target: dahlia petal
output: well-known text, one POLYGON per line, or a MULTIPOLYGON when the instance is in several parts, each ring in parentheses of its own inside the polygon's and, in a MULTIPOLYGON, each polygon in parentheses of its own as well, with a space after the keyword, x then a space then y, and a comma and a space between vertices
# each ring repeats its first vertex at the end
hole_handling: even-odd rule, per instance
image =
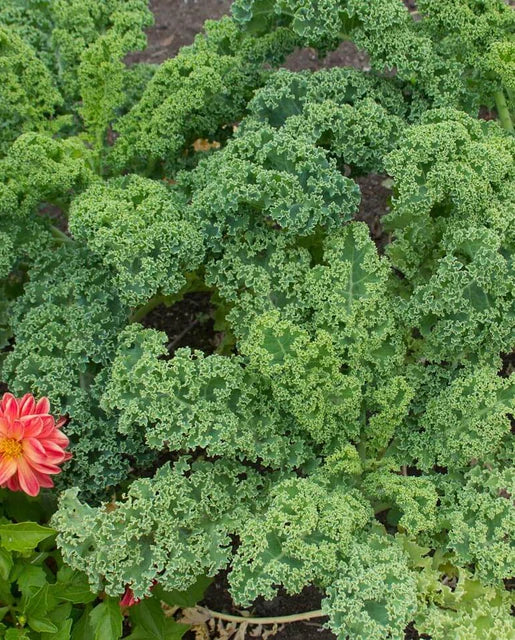
POLYGON ((0 459, 0 484, 4 484, 16 473, 17 469, 17 462, 13 458, 9 458, 3 455, 0 459))
POLYGON ((12 393, 7 392, 3 394, 2 399, 0 403, 0 412, 4 413, 7 407, 7 403, 12 400, 15 399, 12 393))
POLYGON ((67 416, 63 416, 59 418, 55 425, 56 429, 60 429, 68 423, 69 419, 67 416))
POLYGON ((9 422, 2 416, 0 416, 0 435, 7 437, 8 429, 9 431, 9 422))
POLYGON ((11 421, 8 427, 7 433, 7 437, 19 441, 23 439, 25 432, 24 427, 20 420, 16 419, 11 421))
POLYGON ((34 472, 37 478, 40 487, 47 488, 52 488, 54 487, 54 483, 52 479, 49 475, 36 471, 34 472))
POLYGON ((47 461, 48 457, 45 448, 41 442, 35 438, 28 438, 23 441, 23 450, 24 456, 32 461, 39 462, 43 463, 47 461))
POLYGON ((129 607, 138 604, 141 599, 135 598, 133 590, 127 585, 124 595, 119 602, 120 607, 129 607))
POLYGON ((12 421, 18 417, 19 410, 18 403, 15 397, 11 394, 7 393, 8 394, 4 394, 4 398, 2 403, 3 409, 3 413, 5 417, 8 421, 12 421))
POLYGON ((59 431, 55 431, 51 436, 45 439, 45 442, 51 442, 59 446, 64 449, 69 445, 69 439, 66 435, 59 431))
POLYGON ((32 438, 41 436, 44 429, 44 422, 41 416, 32 416, 25 416, 20 419, 20 422, 23 424, 25 432, 25 437, 32 438))
POLYGON ((18 477, 21 489, 30 496, 35 496, 39 494, 40 486, 37 477, 26 460, 22 456, 18 461, 18 477))
POLYGON ((20 401, 20 416, 26 416, 34 414, 35 410, 36 404, 35 400, 32 394, 25 394, 20 401))
POLYGON ((51 422, 43 418, 43 427, 41 432, 38 437, 41 439, 52 439, 56 433, 55 425, 52 417, 51 422))
POLYGON ((44 448, 45 453, 44 456, 44 460, 53 462, 59 459, 59 463, 63 458, 65 452, 62 447, 55 443, 49 440, 44 441, 40 442, 44 448))
POLYGON ((61 469, 56 465, 45 463, 38 463, 31 460, 27 460, 27 462, 33 471, 39 473, 47 475, 54 475, 60 473, 61 469))
POLYGON ((48 399, 49 398, 43 397, 37 402, 34 413, 37 414, 49 414, 50 410, 50 403, 48 399))
POLYGON ((9 490, 14 491, 20 491, 21 489, 17 473, 8 479, 6 485, 9 490))

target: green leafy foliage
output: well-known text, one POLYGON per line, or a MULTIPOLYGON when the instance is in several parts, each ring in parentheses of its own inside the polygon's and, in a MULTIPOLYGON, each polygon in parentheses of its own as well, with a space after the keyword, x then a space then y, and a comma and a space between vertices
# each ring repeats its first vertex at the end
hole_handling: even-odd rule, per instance
POLYGON ((417 15, 412 15, 404 4, 397 0, 348 0, 341 2, 334 0, 235 0, 232 7, 234 17, 244 30, 257 34, 265 33, 276 28, 288 28, 298 37, 302 45, 317 48, 322 54, 337 47, 342 40, 350 39, 369 54, 373 68, 380 72, 395 69, 398 77, 419 92, 423 93, 437 106, 458 106, 472 111, 483 101, 493 102, 493 91, 499 87, 502 76, 492 77, 488 53, 509 39, 514 31, 515 17, 508 4, 500 0, 490 0, 486 3, 475 0, 442 0, 436 9, 432 0, 417 2, 417 15))
POLYGON ((63 565, 60 554, 54 549, 55 531, 47 526, 43 526, 35 522, 12 522, 12 512, 23 511, 34 514, 40 509, 48 518, 48 510, 34 500, 14 503, 6 495, 6 490, 2 490, 0 497, 0 598, 0 632, 2 637, 27 638, 38 640, 69 638, 76 616, 80 614, 82 606, 95 601, 97 596, 90 591, 85 575, 63 565))
POLYGON ((161 605, 162 599, 171 606, 194 606, 201 598, 210 581, 204 576, 198 576, 189 589, 184 591, 166 591, 160 586, 152 596, 127 608, 122 606, 118 600, 101 593, 92 592, 85 574, 66 565, 55 545, 55 530, 32 521, 17 521, 26 514, 40 517, 44 523, 55 509, 55 503, 44 498, 24 498, 1 489, 0 494, 0 634, 2 638, 26 638, 31 640, 120 640, 122 636, 137 640, 180 640, 189 627, 166 615, 161 605), (124 631, 124 627, 130 629, 129 635, 124 631))
POLYGON ((356 532, 366 525, 371 516, 370 509, 359 493, 342 484, 332 489, 329 484, 309 479, 288 478, 274 486, 269 495, 270 501, 265 511, 248 520, 243 529, 238 532, 241 542, 234 560, 229 579, 232 590, 242 604, 250 604, 259 594, 271 599, 276 593, 278 583, 282 584, 288 593, 298 593, 305 584, 315 582, 323 586, 329 586, 341 570, 340 560, 347 556, 352 539, 356 532))
POLYGON ((284 127, 297 137, 306 137, 313 143, 324 148, 342 164, 350 165, 355 172, 382 171, 384 155, 393 147, 396 140, 405 126, 404 119, 407 115, 407 109, 401 90, 393 83, 369 74, 346 68, 331 68, 312 73, 300 72, 294 73, 279 69, 256 94, 250 104, 251 115, 261 122, 266 122, 277 128, 284 127))
POLYGON ((0 100, 0 115, 3 124, 0 142, 0 155, 5 155, 11 143, 24 131, 44 129, 47 120, 51 118, 63 100, 54 85, 51 74, 42 62, 38 59, 34 50, 13 31, 0 27, 0 65, 3 81, 2 96, 0 100))
POLYGON ((361 640, 381 640, 386 637, 402 640, 404 636, 404 628, 412 618, 416 610, 416 577, 409 571, 406 553, 393 541, 389 541, 379 534, 373 534, 364 540, 355 540, 349 550, 348 558, 341 566, 340 574, 328 589, 328 597, 323 603, 323 610, 330 615, 330 626, 340 638, 351 637, 361 640))
POLYGON ((193 192, 191 208, 193 216, 197 216, 201 225, 206 225, 205 234, 210 245, 217 250, 223 238, 241 234, 254 226, 269 225, 276 225, 285 233, 298 236, 310 235, 317 227, 334 228, 351 218, 359 203, 359 194, 356 185, 337 170, 334 162, 328 159, 323 151, 308 143, 302 145, 302 138, 294 137, 286 131, 277 131, 261 124, 259 127, 246 127, 228 143, 224 150, 201 163, 191 176, 184 176, 193 192), (262 211, 262 221, 258 219, 257 211, 262 211))
POLYGON ((93 508, 78 501, 76 490, 70 490, 62 495, 61 509, 52 520, 59 530, 59 546, 66 562, 87 572, 94 588, 98 588, 104 583, 107 592, 114 595, 122 593, 126 584, 130 584, 136 597, 149 596, 154 579, 167 590, 185 590, 195 583, 199 574, 215 575, 226 563, 231 553, 229 533, 235 530, 239 521, 249 512, 262 482, 259 476, 237 463, 198 461, 191 464, 183 457, 172 466, 164 464, 153 478, 138 480, 132 483, 125 501, 116 505, 114 511, 108 512, 103 507, 93 508), (155 508, 149 512, 148 499, 154 502, 155 508), (127 555, 127 544, 131 549, 131 554, 127 555))
POLYGON ((294 47, 295 39, 282 31, 259 38, 246 38, 228 17, 220 21, 206 23, 206 34, 198 35, 193 45, 183 48, 178 56, 163 63, 152 79, 139 101, 117 125, 120 136, 115 145, 113 157, 116 164, 134 166, 140 169, 164 160, 165 169, 173 169, 181 150, 197 138, 218 136, 223 126, 230 126, 243 115, 254 88, 261 83, 264 76, 261 66, 268 61, 279 61, 294 47))
POLYGON ((506 588, 513 564, 513 421, 515 397, 510 359, 515 331, 515 272, 514 10, 503 0, 420 0, 414 12, 399 0, 234 0, 231 16, 208 22, 193 44, 160 65, 126 65, 126 54, 143 46, 151 16, 144 0, 0 0, 0 65, 4 81, 0 111, 0 374, 13 393, 50 397, 54 414, 66 415, 72 456, 57 479, 57 508, 46 491, 38 503, 0 492, 0 636, 49 640, 175 640, 187 631, 159 605, 189 607, 200 599, 210 578, 227 570, 232 598, 240 606, 313 584, 323 592, 323 609, 338 640, 403 639, 407 624, 434 640, 512 638, 511 595, 506 588), (279 67, 295 48, 314 47, 322 57, 348 39, 368 54, 371 68, 291 72, 279 67), (381 211, 371 212, 367 185, 373 182, 392 189, 381 211), (212 317, 215 334, 198 345, 195 331, 201 317, 212 317), (479 108, 498 116, 497 123, 477 118, 479 108), (122 594, 141 602, 120 609, 122 594))
POLYGON ((114 281, 122 300, 133 307, 143 303, 159 291, 166 296, 177 293, 186 282, 182 273, 196 269, 203 256, 202 238, 191 222, 182 215, 183 202, 163 184, 135 175, 115 179, 104 184, 95 184, 74 201, 70 211, 70 230, 77 239, 86 243, 94 254, 98 256, 108 272, 116 273, 114 281))

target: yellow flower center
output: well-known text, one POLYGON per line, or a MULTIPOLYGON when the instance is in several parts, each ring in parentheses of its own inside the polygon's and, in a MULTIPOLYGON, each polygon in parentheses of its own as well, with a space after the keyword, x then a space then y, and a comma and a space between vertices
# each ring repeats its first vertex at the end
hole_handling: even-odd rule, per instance
POLYGON ((0 453, 7 457, 12 458, 18 457, 22 454, 23 446, 21 442, 13 438, 0 438, 0 453))

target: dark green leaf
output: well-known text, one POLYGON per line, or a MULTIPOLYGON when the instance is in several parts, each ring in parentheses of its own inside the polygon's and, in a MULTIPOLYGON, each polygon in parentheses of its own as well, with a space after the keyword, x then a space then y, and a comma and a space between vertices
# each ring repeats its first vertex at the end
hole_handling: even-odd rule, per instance
POLYGON ((16 581, 20 590, 26 597, 30 597, 30 591, 38 589, 44 586, 47 581, 47 577, 43 568, 39 566, 34 566, 26 564, 18 574, 16 581))
POLYGON ((5 640, 30 640, 30 636, 28 634, 28 630, 24 629, 16 629, 12 628, 7 630, 5 637, 5 640))
POLYGON ((27 617, 29 626, 36 631, 54 633, 58 630, 57 626, 49 619, 48 614, 49 605, 48 604, 48 585, 46 584, 36 591, 28 600, 24 609, 24 612, 27 617))
POLYGON ((58 630, 53 633, 43 633, 41 637, 44 640, 70 640, 71 634, 71 630, 73 622, 70 618, 61 622, 58 626, 58 630))
POLYGON ((71 640, 90 640, 93 636, 93 630, 90 619, 90 615, 92 608, 88 605, 85 609, 83 614, 77 622, 73 627, 72 633, 71 640))
POLYGON ((131 608, 130 613, 130 618, 134 630, 127 640, 179 640, 190 626, 178 623, 172 618, 167 618, 164 614, 159 602, 156 598, 144 599, 141 603, 131 608))
POLYGON ((54 608, 49 614, 50 619, 58 628, 57 632, 49 634, 42 634, 42 640, 70 640, 70 634, 73 621, 71 617, 72 613, 72 604, 68 602, 65 602, 54 608))

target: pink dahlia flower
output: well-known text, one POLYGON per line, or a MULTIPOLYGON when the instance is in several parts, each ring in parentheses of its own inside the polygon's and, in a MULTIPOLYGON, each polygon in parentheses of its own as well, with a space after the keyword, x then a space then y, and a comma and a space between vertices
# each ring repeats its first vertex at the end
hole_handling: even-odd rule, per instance
POLYGON ((49 414, 50 408, 49 400, 43 396, 37 403, 31 394, 26 394, 19 400, 9 393, 5 393, 0 404, 0 486, 15 491, 21 490, 32 496, 37 496, 41 487, 49 488, 54 486, 50 476, 61 471, 58 465, 71 458, 71 454, 65 450, 69 444, 69 440, 60 429, 66 422, 66 418, 60 418, 56 424, 54 417, 49 414))

